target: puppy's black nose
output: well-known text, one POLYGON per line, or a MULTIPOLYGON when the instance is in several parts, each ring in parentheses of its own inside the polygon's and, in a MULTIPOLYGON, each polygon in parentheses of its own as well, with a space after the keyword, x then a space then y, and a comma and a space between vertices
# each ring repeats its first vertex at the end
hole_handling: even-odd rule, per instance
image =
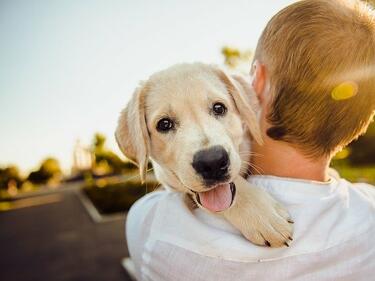
POLYGON ((198 174, 200 174, 208 185, 211 185, 218 182, 226 180, 228 177, 228 170, 230 163, 228 154, 225 149, 221 146, 214 146, 206 150, 202 150, 197 152, 194 156, 192 165, 198 174))

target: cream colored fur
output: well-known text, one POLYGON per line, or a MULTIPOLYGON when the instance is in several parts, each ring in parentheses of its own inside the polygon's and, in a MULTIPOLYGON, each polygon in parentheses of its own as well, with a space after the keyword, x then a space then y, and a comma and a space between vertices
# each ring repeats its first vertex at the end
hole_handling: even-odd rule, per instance
POLYGON ((241 231, 245 237, 255 244, 276 247, 287 245, 292 234, 292 226, 287 211, 267 193, 251 185, 241 177, 247 170, 248 166, 246 161, 250 159, 250 134, 257 142, 262 143, 255 110, 256 106, 255 98, 251 99, 250 90, 243 78, 236 76, 231 77, 217 67, 197 63, 195 64, 180 64, 152 75, 148 80, 136 90, 131 100, 121 114, 116 132, 116 138, 120 148, 125 155, 139 166, 142 180, 145 178, 147 162, 151 158, 157 179, 166 187, 195 196, 193 192, 203 192, 207 189, 191 165, 194 153, 202 149, 217 145, 223 146, 228 152, 230 159, 230 180, 235 183, 237 190, 236 199, 230 208, 221 213, 228 221, 241 231), (161 133, 156 130, 156 123, 165 116, 176 120, 176 129, 169 133, 161 133), (225 117, 219 119, 210 115, 210 108, 214 102, 221 102, 228 108, 225 117))

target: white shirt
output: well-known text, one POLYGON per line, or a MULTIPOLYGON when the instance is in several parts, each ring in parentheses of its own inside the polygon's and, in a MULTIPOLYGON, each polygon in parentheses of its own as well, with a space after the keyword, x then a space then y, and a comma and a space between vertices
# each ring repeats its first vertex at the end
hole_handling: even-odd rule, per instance
POLYGON ((327 183, 266 176, 252 176, 249 181, 259 187, 264 189, 286 206, 295 222, 293 241, 289 248, 270 248, 253 245, 223 218, 206 212, 199 208, 192 211, 185 205, 182 194, 174 192, 162 191, 148 194, 133 205, 128 214, 126 230, 129 252, 134 263, 138 280, 183 281, 191 281, 265 280, 269 281, 278 280, 341 280, 375 280, 375 188, 366 184, 352 184, 343 179, 333 178, 327 183))

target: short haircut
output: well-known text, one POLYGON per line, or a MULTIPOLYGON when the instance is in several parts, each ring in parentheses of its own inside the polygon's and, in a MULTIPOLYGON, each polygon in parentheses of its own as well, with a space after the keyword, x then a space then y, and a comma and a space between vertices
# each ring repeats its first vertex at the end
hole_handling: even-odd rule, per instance
POLYGON ((359 1, 339 0, 303 0, 295 3, 282 10, 272 18, 261 35, 254 58, 265 64, 267 73, 270 78, 270 89, 272 97, 269 116, 267 118, 271 126, 267 131, 267 135, 274 139, 288 142, 295 145, 312 158, 331 155, 365 132, 374 115, 375 105, 375 15, 373 10, 363 2, 359 1), (332 97, 332 91, 339 85, 348 81, 355 85, 357 94, 350 98, 337 100, 332 97))

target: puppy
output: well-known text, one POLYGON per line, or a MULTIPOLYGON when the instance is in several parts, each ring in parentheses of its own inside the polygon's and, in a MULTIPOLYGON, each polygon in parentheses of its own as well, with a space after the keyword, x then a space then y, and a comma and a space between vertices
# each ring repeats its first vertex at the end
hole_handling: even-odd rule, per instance
POLYGON ((292 224, 287 211, 266 192, 251 185, 243 177, 246 173, 250 156, 250 136, 261 144, 262 140, 255 112, 256 102, 249 97, 249 89, 244 79, 230 76, 215 66, 196 64, 180 64, 154 74, 135 91, 132 98, 121 114, 115 136, 121 151, 139 167, 141 180, 145 179, 147 163, 151 159, 157 179, 167 188, 188 194, 198 206, 208 211, 222 215, 248 239, 255 244, 275 247, 288 246, 292 233, 292 224))

